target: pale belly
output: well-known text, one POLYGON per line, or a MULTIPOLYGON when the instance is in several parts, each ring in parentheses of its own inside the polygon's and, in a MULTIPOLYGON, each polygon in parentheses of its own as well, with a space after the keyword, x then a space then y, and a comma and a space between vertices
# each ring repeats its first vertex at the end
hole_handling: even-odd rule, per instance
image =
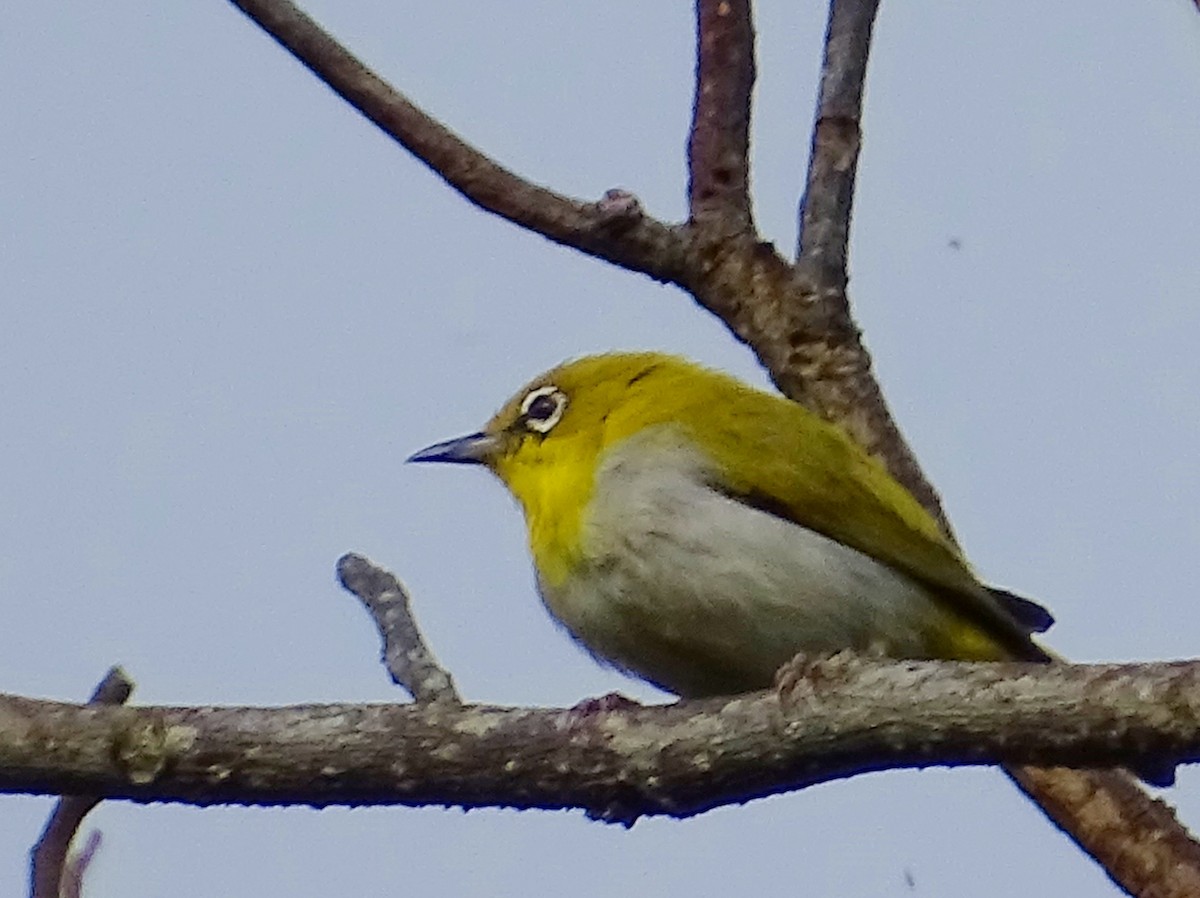
POLYGON ((617 458, 601 468, 598 493, 584 527, 584 562, 563 585, 541 584, 542 597, 553 615, 595 656, 678 695, 692 696, 736 693, 770 686, 777 669, 797 654, 822 655, 849 648, 897 657, 928 657, 945 613, 922 585, 859 552, 781 518, 742 503, 705 486, 688 463, 650 467, 617 458))

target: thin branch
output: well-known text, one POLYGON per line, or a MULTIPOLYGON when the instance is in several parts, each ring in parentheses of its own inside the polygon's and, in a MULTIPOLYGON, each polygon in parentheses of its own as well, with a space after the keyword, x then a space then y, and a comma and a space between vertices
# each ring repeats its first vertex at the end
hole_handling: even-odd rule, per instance
POLYGON ((423 638, 412 614, 409 594, 404 586, 394 574, 377 566, 367 558, 353 553, 342 556, 337 563, 337 575, 342 586, 360 599, 372 616, 383 642, 383 661, 395 683, 406 689, 417 702, 462 702, 449 673, 439 665, 423 638))
POLYGON ((1132 895, 1160 898, 1190 898, 1200 894, 1200 846, 1165 803, 1150 799, 1132 778, 1118 771, 1076 770, 1057 767, 1008 766, 1004 771, 1081 849, 1096 859, 1112 881, 1132 895))
POLYGON ((504 168, 452 133, 380 78, 288 0, 230 0, 234 4, 338 94, 475 205, 549 239, 663 281, 674 280, 687 243, 678 230, 645 215, 638 206, 633 214, 626 207, 578 201, 533 184, 504 168))
POLYGON ((861 143, 862 104, 872 28, 879 0, 831 0, 825 43, 820 89, 806 184, 799 210, 799 230, 796 256, 798 267, 819 286, 844 291, 848 281, 847 250, 857 164, 861 143))
POLYGON ((88 835, 83 848, 68 858, 64 870, 62 881, 61 898, 81 898, 83 881, 87 871, 95 857, 102 842, 102 835, 100 831, 94 829, 88 835))
POLYGON ((98 707, 0 696, 0 792, 97 794, 107 798, 194 803, 455 805, 585 809, 594 816, 627 823, 647 813, 681 816, 862 772, 905 766, 984 764, 1006 761, 1092 765, 1200 760, 1200 662, 1110 666, 881 662, 840 656, 804 666, 777 689, 740 697, 604 710, 519 709, 439 703, 392 705, 313 705, 278 708, 98 707))
MULTIPOLYGON (((69 893, 73 887, 78 895, 79 883, 99 841, 89 838, 88 846, 74 859, 70 859, 70 847, 85 817, 102 799, 93 795, 71 795, 59 799, 31 853, 31 898, 59 898, 69 893)), ((134 687, 133 682, 119 666, 110 667, 95 689, 89 700, 88 705, 122 705, 128 700, 134 687)))
MULTIPOLYGON (((795 267, 787 267, 788 279, 776 278, 767 290, 776 295, 774 301, 756 298, 742 317, 754 321, 754 331, 745 335, 783 393, 843 426, 859 444, 874 456, 932 512, 947 533, 952 532, 939 498, 893 419, 872 370, 872 362, 851 311, 846 289, 848 281, 848 244, 856 171, 861 138, 862 105, 871 34, 879 0, 831 0, 805 193, 800 202, 798 242, 795 267), (761 308, 771 308, 773 314, 761 315, 761 308)), ((762 277, 742 278, 761 292, 762 277)), ((757 265, 763 268, 765 251, 759 249, 757 265)), ((769 266, 778 269, 786 264, 777 257, 769 266)))
MULTIPOLYGON (((946 530, 950 530, 938 497, 889 413, 847 298, 847 243, 860 134, 859 125, 872 23, 878 0, 832 0, 806 193, 801 205, 800 243, 804 248, 792 266, 768 244, 760 242, 749 224, 745 234, 715 228, 699 232, 681 284, 705 307, 724 320, 736 336, 752 348, 782 393, 840 425, 930 509, 946 530)), ((693 219, 697 217, 697 201, 705 199, 696 186, 720 186, 723 169, 713 160, 734 159, 745 165, 753 72, 753 35, 748 1, 735 6, 720 0, 696 0, 700 29, 697 93, 691 147, 693 219), (735 48, 718 54, 728 43, 735 48), (735 64, 744 58, 744 71, 735 64)), ((728 193, 744 192, 749 177, 730 180, 728 193)))
POLYGON ((749 136, 752 90, 755 78, 754 37, 750 0, 696 0, 697 45, 697 65, 693 115, 688 152, 689 174, 688 196, 691 222, 724 237, 754 233, 749 192, 749 136))
MULTIPOLYGON (((861 141, 862 104, 872 28, 879 0, 831 0, 820 90, 805 194, 801 201, 796 270, 801 291, 810 294, 807 302, 785 305, 774 318, 795 349, 780 353, 778 340, 765 343, 775 357, 761 355, 782 391, 796 399, 802 395, 827 417, 842 424, 863 447, 884 461, 890 471, 938 520, 948 536, 953 534, 938 496, 891 417, 854 323, 845 289, 848 282, 848 242, 855 178, 861 141), (787 318, 800 316, 799 324, 787 325, 787 318)), ((1136 895, 1193 894, 1200 879, 1200 848, 1173 815, 1160 816, 1155 803, 1130 779, 1112 773, 1008 766, 1006 771, 1023 791, 1121 886, 1136 895), (1187 886, 1171 892, 1165 873, 1187 886)))

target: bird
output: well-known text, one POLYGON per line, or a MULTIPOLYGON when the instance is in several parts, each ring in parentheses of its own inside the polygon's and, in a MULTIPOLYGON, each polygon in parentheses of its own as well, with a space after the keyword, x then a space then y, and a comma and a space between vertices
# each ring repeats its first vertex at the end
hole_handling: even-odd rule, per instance
POLYGON ((777 670, 798 655, 818 657, 848 650, 898 659, 1051 661, 1053 656, 1034 639, 1054 622, 1049 610, 1030 600, 983 583, 932 515, 844 430, 801 405, 680 357, 658 352, 615 352, 570 360, 537 377, 515 394, 480 431, 423 448, 408 461, 483 465, 501 480, 523 510, 540 595, 551 616, 594 658, 683 698, 731 695, 772 687, 777 670))

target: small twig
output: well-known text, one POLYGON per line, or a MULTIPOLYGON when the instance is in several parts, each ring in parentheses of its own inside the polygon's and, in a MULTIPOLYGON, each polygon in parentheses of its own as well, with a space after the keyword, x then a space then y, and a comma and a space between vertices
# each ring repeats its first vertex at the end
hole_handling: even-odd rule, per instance
MULTIPOLYGON (((85 817, 102 800, 94 796, 77 795, 60 797, 31 853, 31 898, 66 898, 73 894, 78 895, 83 875, 99 843, 98 833, 93 833, 82 852, 74 858, 70 858, 70 846, 85 817)), ((135 685, 120 666, 113 666, 106 673, 95 689, 87 704, 94 705, 122 705, 128 700, 135 685)))
POLYGON ((645 215, 622 219, 617 226, 599 203, 584 203, 531 183, 507 170, 450 131, 390 86, 288 0, 230 0, 321 80, 475 205, 547 238, 662 281, 673 281, 682 265, 687 242, 681 231, 645 215))
POLYGON ((847 248, 857 165, 861 141, 862 102, 872 28, 879 0, 831 0, 818 102, 805 192, 800 203, 796 265, 821 288, 844 289, 848 281, 847 248))
POLYGON ((749 136, 752 90, 755 78, 754 37, 750 0, 696 0, 697 58, 694 105, 688 155, 689 171, 688 193, 691 222, 724 237, 754 233, 749 192, 749 136))
POLYGON ((394 682, 407 690, 418 703, 443 702, 462 703, 448 671, 439 665, 422 637, 412 614, 409 593, 396 576, 360 555, 348 553, 337 561, 337 575, 342 586, 359 598, 372 616, 383 642, 383 660, 394 682))
POLYGON ((61 888, 61 898, 81 898, 83 878, 102 842, 102 833, 98 830, 94 830, 89 833, 83 848, 69 857, 64 869, 61 888))

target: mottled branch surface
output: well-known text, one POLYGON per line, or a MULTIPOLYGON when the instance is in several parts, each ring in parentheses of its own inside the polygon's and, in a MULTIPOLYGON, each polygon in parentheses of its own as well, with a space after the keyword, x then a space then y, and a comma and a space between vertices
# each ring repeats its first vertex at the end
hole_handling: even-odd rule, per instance
POLYGON ((276 708, 104 707, 0 696, 0 792, 85 793, 108 798, 212 804, 385 804, 579 808, 607 820, 629 822, 645 814, 691 815, 708 809, 861 772, 894 767, 1015 761, 1079 765, 1108 765, 1147 758, 1200 759, 1200 663, 1105 666, 877 662, 841 656, 801 666, 778 691, 659 707, 619 707, 613 710, 537 710, 433 703, 418 705, 317 705, 276 708))
POLYGON ((1200 895, 1200 845, 1180 822, 1171 808, 1162 802, 1149 799, 1138 783, 1120 771, 1075 770, 1058 767, 1010 766, 1005 770, 1021 789, 1086 852, 1096 858, 1112 880, 1130 894, 1158 898, 1185 898, 1200 895))
POLYGON ((696 0, 697 65, 693 114, 688 153, 690 222, 719 237, 732 237, 753 232, 749 182, 749 135, 752 90, 755 78, 754 33, 749 0, 696 0))

